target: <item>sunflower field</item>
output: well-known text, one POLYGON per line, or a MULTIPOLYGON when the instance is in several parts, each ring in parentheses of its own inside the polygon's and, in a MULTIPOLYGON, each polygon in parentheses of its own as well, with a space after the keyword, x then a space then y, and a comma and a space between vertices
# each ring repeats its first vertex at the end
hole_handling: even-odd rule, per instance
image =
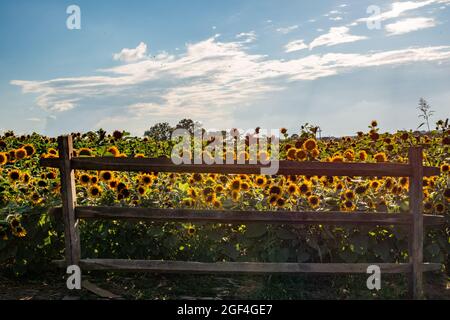
MULTIPOLYGON (((408 258, 407 229, 399 227, 308 226, 268 226, 264 224, 241 225, 102 221, 82 221, 80 223, 82 256, 92 258, 117 258, 213 261, 326 262, 405 262, 408 258)), ((395 213, 408 211, 408 178, 380 177, 365 178, 359 177, 230 175, 210 174, 150 173, 133 173, 76 171, 78 205, 133 206, 144 207, 205 209, 321 211, 338 210, 352 214, 352 211, 385 211, 395 213)), ((5 132, 0 138, 0 270, 18 275, 49 269, 51 259, 60 259, 64 253, 63 227, 61 222, 49 212, 50 207, 61 206, 59 174, 58 170, 39 167, 40 157, 58 157, 56 138, 35 134, 18 136, 11 132, 5 132)), ((399 131, 394 133, 381 133, 376 122, 372 122, 366 131, 350 137, 317 139, 314 127, 303 125, 299 133, 292 134, 281 128, 280 158, 298 161, 364 162, 389 162, 406 163, 409 146, 424 146, 424 165, 441 167, 441 175, 423 179, 424 213, 444 215, 448 218, 444 226, 427 229, 424 248, 424 260, 441 263, 449 270, 450 231, 449 227, 450 209, 450 127, 448 121, 437 121, 435 130, 428 132, 399 131)), ((117 131, 110 135, 100 131, 73 134, 76 156, 147 157, 170 156, 172 144, 169 139, 160 140, 149 137, 132 137, 127 132, 117 131)))

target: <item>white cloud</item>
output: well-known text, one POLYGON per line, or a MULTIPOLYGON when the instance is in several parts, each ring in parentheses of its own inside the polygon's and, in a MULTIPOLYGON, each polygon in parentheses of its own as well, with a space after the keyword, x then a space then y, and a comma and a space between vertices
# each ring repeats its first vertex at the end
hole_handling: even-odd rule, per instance
POLYGON ((116 53, 112 55, 114 60, 118 60, 126 62, 132 62, 136 61, 141 60, 146 57, 147 50, 147 46, 145 43, 141 42, 136 48, 132 49, 126 48, 122 49, 120 53, 116 53))
POLYGON ((243 39, 244 44, 245 43, 249 43, 253 42, 257 39, 257 35, 256 35, 255 31, 249 31, 251 32, 246 32, 240 33, 236 35, 236 39, 243 39))
POLYGON ((355 21, 358 23, 361 22, 375 21, 379 21, 381 22, 389 19, 398 18, 406 12, 424 7, 430 5, 444 3, 449 3, 450 0, 428 0, 424 1, 399 1, 392 3, 391 9, 374 16, 362 18, 355 21))
POLYGON ((283 34, 287 34, 299 28, 299 26, 297 25, 291 25, 293 26, 284 27, 276 29, 276 31, 283 34))
POLYGON ((343 20, 343 18, 339 16, 335 17, 330 17, 329 19, 333 21, 338 21, 343 20))
POLYGON ((105 70, 99 70, 101 75, 53 79, 44 81, 31 81, 15 80, 10 83, 20 86, 23 92, 37 94, 36 102, 42 109, 59 112, 74 108, 88 108, 93 105, 109 106, 103 109, 102 120, 110 119, 112 124, 131 119, 144 122, 150 118, 165 118, 176 119, 180 113, 189 114, 195 118, 221 121, 236 108, 264 99, 266 95, 287 88, 292 81, 307 81, 351 71, 355 69, 399 65, 429 61, 442 62, 450 61, 450 46, 414 48, 366 54, 330 53, 323 55, 314 54, 304 57, 285 60, 271 59, 264 55, 249 54, 242 42, 220 42, 216 36, 196 43, 188 44, 184 53, 179 55, 161 54, 151 59, 146 57, 141 61, 128 63, 105 70))
POLYGON ((390 36, 403 34, 419 30, 429 28, 436 26, 436 21, 432 18, 419 17, 417 18, 412 18, 401 20, 391 24, 386 24, 385 29, 390 36))
POLYGON ((304 43, 304 40, 297 40, 289 42, 286 46, 285 44, 285 51, 286 53, 298 51, 309 48, 308 47, 308 45, 304 43))
POLYGON ((309 48, 311 50, 316 47, 323 46, 331 46, 344 43, 348 43, 366 39, 368 38, 364 36, 351 35, 349 32, 349 28, 344 26, 345 27, 334 27, 330 28, 328 33, 320 36, 315 39, 310 43, 309 48))

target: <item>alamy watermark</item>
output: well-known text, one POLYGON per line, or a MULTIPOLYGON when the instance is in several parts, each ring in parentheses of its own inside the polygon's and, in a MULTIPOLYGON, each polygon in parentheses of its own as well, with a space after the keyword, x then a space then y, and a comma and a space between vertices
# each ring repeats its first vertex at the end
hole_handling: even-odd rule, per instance
POLYGON ((206 131, 205 129, 195 126, 194 130, 176 129, 172 134, 172 139, 175 143, 171 155, 172 162, 177 165, 186 164, 205 164, 209 165, 236 164, 246 164, 261 165, 260 169, 260 173, 264 175, 274 175, 278 173, 279 167, 279 129, 258 129, 256 133, 252 130, 230 129, 232 130, 214 130, 206 131))
POLYGON ((377 265, 369 265, 367 269, 367 274, 371 274, 368 278, 366 282, 367 288, 370 290, 374 290, 376 289, 377 291, 381 289, 381 270, 379 266, 377 265))
POLYGON ((66 21, 66 25, 69 30, 80 30, 81 28, 81 10, 79 6, 77 5, 71 5, 67 7, 66 12, 69 16, 68 16, 66 21))

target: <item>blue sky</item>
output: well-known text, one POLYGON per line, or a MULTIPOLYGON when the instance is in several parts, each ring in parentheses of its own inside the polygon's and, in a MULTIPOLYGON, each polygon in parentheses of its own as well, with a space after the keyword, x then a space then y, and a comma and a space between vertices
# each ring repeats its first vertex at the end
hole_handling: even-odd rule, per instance
POLYGON ((378 119, 383 130, 415 129, 419 123, 416 106, 420 97, 426 98, 435 110, 434 120, 450 117, 450 36, 449 32, 450 0, 370 1, 271 1, 267 0, 187 1, 106 1, 16 0, 0 1, 0 130, 12 129, 18 132, 38 132, 51 135, 102 128, 109 130, 124 129, 140 135, 155 122, 167 121, 173 124, 186 117, 202 122, 207 128, 224 129, 234 127, 246 129, 258 126, 268 129, 286 127, 293 132, 306 122, 320 125, 325 135, 348 135, 366 128, 371 119, 378 119), (81 11, 81 30, 68 30, 66 7, 77 4, 81 11))

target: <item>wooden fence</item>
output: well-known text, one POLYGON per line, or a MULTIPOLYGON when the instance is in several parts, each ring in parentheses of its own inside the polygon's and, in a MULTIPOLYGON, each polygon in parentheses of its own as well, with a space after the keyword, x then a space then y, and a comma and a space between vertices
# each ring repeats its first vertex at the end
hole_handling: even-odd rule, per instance
POLYGON ((59 158, 41 158, 41 165, 45 167, 59 168, 61 175, 62 208, 55 208, 63 217, 65 229, 65 260, 57 261, 60 266, 77 265, 86 270, 124 270, 129 271, 209 273, 366 273, 369 263, 278 263, 232 262, 203 263, 199 262, 110 259, 81 259, 78 219, 125 219, 159 221, 247 223, 288 224, 335 224, 404 225, 409 226, 409 263, 372 263, 379 266, 382 273, 409 273, 411 297, 420 299, 423 295, 422 280, 423 272, 441 270, 441 264, 423 262, 423 249, 424 225, 439 225, 445 222, 443 216, 422 214, 422 181, 424 176, 439 175, 439 168, 423 166, 422 147, 411 147, 409 151, 409 164, 379 163, 344 163, 280 161, 278 175, 359 176, 376 176, 409 177, 410 213, 323 212, 247 211, 138 208, 110 207, 87 207, 77 206, 74 170, 96 170, 156 172, 210 173, 233 174, 259 174, 262 165, 238 164, 208 165, 204 164, 182 165, 175 165, 168 159, 93 157, 73 158, 72 136, 58 137, 59 158))

